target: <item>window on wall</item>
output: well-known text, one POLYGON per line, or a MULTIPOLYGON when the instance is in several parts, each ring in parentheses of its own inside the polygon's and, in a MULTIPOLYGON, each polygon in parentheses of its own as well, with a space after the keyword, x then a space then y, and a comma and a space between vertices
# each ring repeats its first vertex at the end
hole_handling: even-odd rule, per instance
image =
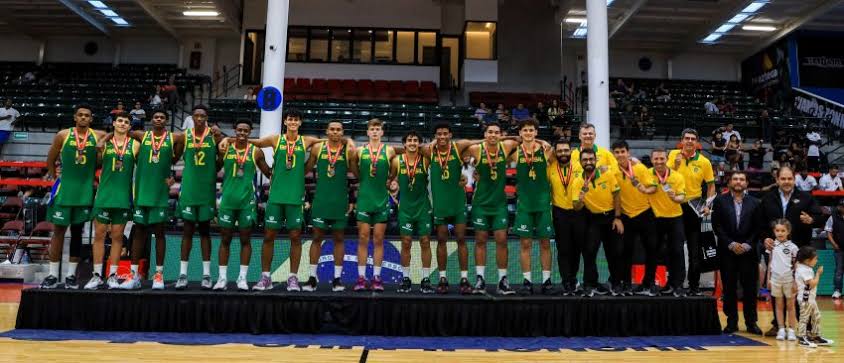
POLYGON ((306 60, 307 49, 308 29, 306 28, 291 28, 288 31, 288 38, 287 59, 290 61, 299 61, 301 62, 306 60))
POLYGON ((397 41, 396 52, 396 62, 404 64, 412 64, 415 60, 415 50, 414 46, 415 36, 415 32, 409 31, 398 31, 396 37, 397 41))
MULTIPOLYGON (((317 62, 379 64, 423 65, 433 66, 439 65, 440 44, 439 32, 434 30, 394 29, 343 27, 291 26, 288 30, 287 62, 317 62)), ((255 39, 246 39, 247 42, 255 39)))
POLYGON ((352 63, 372 63, 372 36, 373 30, 368 30, 358 29, 353 31, 352 63))
POLYGON ((393 63, 394 38, 393 40, 394 31, 380 30, 375 30, 374 35, 375 58, 374 63, 393 63))
POLYGON ((309 52, 308 61, 313 62, 325 62, 329 60, 329 45, 330 31, 327 29, 311 29, 309 39, 309 52))
POLYGON ((261 75, 263 58, 265 33, 261 30, 247 30, 245 33, 243 57, 242 66, 243 64, 242 75, 242 84, 256 84, 261 82, 261 75))
POLYGON ((351 56, 351 45, 352 29, 332 29, 331 54, 331 62, 345 63, 350 62, 351 56))
POLYGON ((439 64, 437 54, 437 32, 418 32, 417 51, 417 63, 424 65, 435 65, 439 64))
POLYGON ((496 32, 497 24, 494 22, 476 22, 471 21, 466 22, 465 39, 465 59, 487 59, 485 60, 497 59, 496 40, 496 32))

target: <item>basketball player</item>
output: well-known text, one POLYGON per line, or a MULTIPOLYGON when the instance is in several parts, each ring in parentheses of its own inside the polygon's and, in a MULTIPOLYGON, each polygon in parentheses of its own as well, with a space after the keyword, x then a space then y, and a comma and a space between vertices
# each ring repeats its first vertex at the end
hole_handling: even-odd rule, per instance
POLYGON ((516 163, 516 179, 518 194, 517 209, 514 224, 516 234, 520 236, 520 259, 524 280, 519 294, 528 295, 533 294, 533 286, 531 280, 531 255, 533 238, 539 239, 540 245, 540 260, 542 271, 542 281, 541 293, 546 294, 552 293, 553 286, 550 279, 551 271, 550 238, 553 232, 552 228, 550 187, 546 171, 548 160, 553 157, 550 148, 536 139, 538 128, 537 122, 532 119, 523 120, 519 125, 519 135, 522 141, 518 151, 511 156, 516 163))
POLYGON ((59 131, 54 138, 47 157, 47 180, 56 180, 56 160, 61 163, 61 178, 58 182, 48 210, 47 220, 54 224, 54 233, 51 239, 49 253, 49 274, 41 284, 41 288, 55 288, 58 284, 59 268, 63 247, 65 233, 70 226, 71 234, 70 260, 65 281, 65 288, 78 289, 76 270, 79 260, 81 246, 82 228, 85 222, 90 220, 91 209, 94 201, 94 177, 97 166, 97 140, 104 136, 104 132, 90 128, 93 115, 93 107, 86 105, 77 105, 74 116, 75 127, 59 131))
POLYGON ((369 289, 365 274, 368 246, 370 238, 370 228, 373 244, 373 278, 371 284, 371 290, 380 292, 384 290, 381 272, 383 257, 383 243, 387 220, 390 212, 388 202, 387 180, 394 178, 390 165, 392 159, 395 155, 393 148, 382 143, 381 138, 383 134, 383 123, 378 119, 371 119, 367 126, 368 143, 357 150, 357 157, 353 162, 352 170, 360 180, 358 192, 356 215, 358 228, 358 279, 353 291, 363 291, 369 289))
POLYGON ((422 268, 422 278, 419 290, 424 294, 429 294, 434 292, 429 278, 432 258, 430 243, 430 238, 432 218, 432 209, 428 191, 428 169, 430 165, 430 159, 420 154, 419 149, 422 138, 414 131, 410 131, 403 138, 405 154, 394 157, 391 164, 392 174, 398 176, 400 202, 398 208, 398 221, 400 229, 401 245, 401 261, 403 278, 398 293, 410 293, 412 282, 410 277, 411 246, 414 232, 418 235, 421 250, 422 268))
POLYGON ((710 213, 710 206, 716 195, 713 170, 710 161, 701 153, 697 150, 698 142, 698 132, 693 129, 683 129, 682 150, 672 150, 668 156, 671 170, 681 173, 686 183, 686 198, 687 202, 682 205, 684 233, 689 253, 689 263, 687 276, 689 281, 689 287, 688 294, 694 296, 702 295, 699 288, 701 256, 701 250, 699 245, 702 216, 710 213), (706 199, 702 199, 702 184, 706 184, 706 199))
POLYGON ((287 283, 287 291, 301 291, 297 275, 301 256, 301 232, 303 224, 303 209, 305 186, 305 165, 307 161, 306 151, 321 140, 308 136, 300 136, 299 131, 302 121, 302 115, 297 109, 290 109, 285 112, 283 120, 286 130, 285 135, 269 135, 249 142, 260 148, 273 147, 273 177, 270 182, 269 197, 265 212, 265 237, 262 245, 261 264, 262 272, 260 281, 253 286, 253 290, 270 290, 273 286, 270 274, 274 243, 279 230, 285 226, 289 232, 291 241, 290 258, 290 273, 287 283))
POLYGON ((580 165, 580 152, 585 149, 592 149, 596 154, 597 159, 596 163, 596 167, 603 173, 617 166, 617 162, 613 155, 613 153, 603 147, 599 146, 594 143, 596 135, 595 125, 588 123, 581 123, 579 130, 579 139, 581 143, 578 147, 572 150, 571 161, 574 165, 575 172, 579 173, 583 169, 580 165))
POLYGON ((227 290, 227 270, 233 229, 237 226, 239 232, 241 245, 240 256, 240 268, 236 283, 239 290, 248 291, 249 287, 247 283, 246 276, 252 251, 251 244, 251 233, 257 214, 257 207, 255 189, 256 174, 258 169, 267 177, 271 177, 272 172, 266 162, 262 150, 247 142, 252 130, 252 123, 248 120, 240 120, 236 122, 235 133, 236 140, 232 145, 225 140, 220 143, 218 155, 222 160, 224 174, 223 179, 221 200, 217 218, 221 231, 221 240, 218 259, 219 269, 218 280, 212 289, 217 290, 227 290))
POLYGON ((86 285, 84 289, 92 290, 97 289, 103 285, 102 273, 102 263, 104 255, 104 245, 106 233, 111 236, 110 265, 107 284, 108 288, 112 289, 120 287, 116 274, 123 244, 124 228, 131 215, 130 211, 133 173, 137 153, 139 149, 139 143, 131 139, 127 134, 131 126, 131 116, 126 112, 121 112, 116 115, 112 124, 115 132, 114 137, 107 143, 101 147, 101 153, 100 157, 102 168, 99 185, 94 202, 94 216, 95 236, 93 246, 94 271, 92 277, 86 285))
POLYGON ((568 296, 577 293, 577 273, 579 268, 581 252, 581 244, 585 237, 586 211, 574 209, 571 190, 575 177, 579 177, 579 172, 575 172, 574 163, 571 159, 572 150, 568 139, 558 139, 554 144, 555 157, 549 160, 547 174, 551 187, 553 218, 558 264, 562 280, 561 287, 561 295, 568 296))
POLYGON ((631 276, 632 260, 635 250, 635 241, 637 236, 644 247, 646 256, 645 273, 642 282, 635 292, 640 295, 655 296, 656 291, 653 290, 658 251, 654 223, 654 218, 647 195, 656 193, 656 185, 648 172, 648 168, 641 163, 631 160, 628 144, 624 141, 618 141, 612 144, 612 150, 618 163, 614 172, 619 184, 622 214, 621 219, 624 229, 620 258, 617 272, 621 281, 621 291, 614 290, 615 294, 628 295, 634 295, 631 284, 631 276))
POLYGON ((475 248, 476 282, 472 293, 481 294, 486 292, 486 286, 484 277, 486 261, 486 243, 492 232, 496 245, 496 264, 498 271, 498 284, 497 293, 504 295, 514 294, 507 279, 507 263, 508 259, 507 240, 508 216, 506 195, 504 189, 506 182, 506 167, 507 157, 519 146, 515 140, 501 140, 501 127, 497 122, 486 123, 483 130, 484 134, 484 143, 470 146, 465 153, 475 159, 475 168, 477 175, 474 193, 472 199, 472 221, 475 232, 475 248))
POLYGON ((346 290, 341 279, 345 251, 344 244, 345 240, 344 233, 348 220, 348 216, 354 209, 354 204, 349 202, 349 189, 348 176, 351 160, 356 157, 354 143, 349 140, 344 140, 343 133, 343 124, 338 121, 333 121, 328 124, 326 132, 327 140, 311 147, 310 154, 305 170, 310 171, 316 167, 315 174, 316 183, 311 212, 313 230, 312 243, 309 250, 310 276, 307 281, 302 287, 302 291, 317 291, 317 266, 321 252, 321 246, 326 232, 331 232, 333 239, 333 250, 334 264, 332 284, 332 290, 337 292, 346 290))
POLYGON ((676 297, 683 297, 682 286, 685 279, 685 257, 683 245, 684 233, 681 204, 685 202, 685 193, 686 183, 681 173, 672 171, 667 165, 667 156, 664 149, 654 149, 651 154, 651 160, 654 166, 648 170, 653 180, 658 185, 655 193, 649 195, 649 201, 654 214, 657 236, 660 246, 667 243, 667 248, 669 255, 666 260, 669 270, 669 281, 665 288, 659 292, 663 295, 672 295, 676 297))

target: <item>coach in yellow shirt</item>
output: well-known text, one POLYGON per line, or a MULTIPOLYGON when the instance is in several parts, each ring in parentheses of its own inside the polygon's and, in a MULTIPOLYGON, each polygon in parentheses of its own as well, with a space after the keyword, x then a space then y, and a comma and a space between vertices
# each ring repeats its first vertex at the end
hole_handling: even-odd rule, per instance
POLYGON ((614 172, 620 188, 620 194, 622 214, 621 219, 625 228, 622 240, 622 249, 618 272, 622 282, 622 295, 633 295, 654 296, 659 292, 654 287, 656 265, 658 260, 658 252, 654 217, 649 200, 649 195, 657 191, 656 185, 647 168, 644 164, 632 160, 629 151, 629 145, 624 141, 616 141, 611 148, 617 162, 614 172), (631 285, 631 271, 635 249, 635 241, 638 236, 645 250, 645 274, 639 287, 634 291, 631 285))
POLYGON ((686 197, 687 203, 682 204, 683 214, 683 223, 689 257, 688 274, 689 286, 688 295, 699 296, 700 265, 702 260, 701 251, 699 244, 700 236, 701 215, 709 213, 709 204, 705 202, 716 195, 713 170, 711 163, 702 153, 697 150, 698 142, 698 133, 693 129, 684 129, 682 135, 682 150, 672 150, 668 156, 668 162, 671 169, 683 175, 686 186, 686 197), (706 198, 702 198, 703 190, 703 185, 706 185, 706 198))
POLYGON ((571 159, 572 148, 567 140, 560 139, 553 144, 555 157, 549 160, 547 168, 547 174, 551 187, 553 210, 553 218, 559 270, 562 279, 561 290, 564 296, 574 295, 577 285, 577 274, 579 269, 581 250, 580 246, 585 237, 586 214, 585 210, 575 210, 572 201, 572 193, 569 191, 574 189, 575 174, 574 165, 571 159))
POLYGON ((612 153, 608 150, 595 144, 596 131, 594 125, 589 123, 581 123, 579 131, 579 135, 580 145, 572 150, 571 159, 574 164, 574 168, 577 173, 582 172, 582 167, 580 163, 580 154, 583 149, 591 149, 596 155, 596 168, 603 173, 617 166, 617 162, 612 153))
POLYGON ((649 169, 651 176, 656 183, 657 191, 648 197, 655 217, 655 223, 657 231, 657 238, 668 245, 669 256, 666 260, 668 265, 669 275, 669 282, 660 294, 666 295, 683 296, 682 285, 685 279, 685 256, 683 247, 684 235, 682 217, 683 212, 680 205, 685 201, 685 181, 681 174, 673 171, 666 166, 667 158, 666 151, 662 149, 654 149, 651 154, 651 160, 654 168, 649 169))
POLYGON ((582 248, 584 264, 583 283, 584 287, 583 296, 590 297, 597 293, 602 295, 611 291, 615 292, 618 287, 620 291, 619 281, 618 262, 621 253, 620 244, 620 236, 623 232, 623 225, 621 221, 621 202, 619 196, 619 187, 613 172, 609 171, 602 173, 596 166, 596 153, 590 149, 585 149, 580 151, 580 162, 583 167, 583 173, 576 177, 570 190, 572 203, 575 210, 582 210, 585 206, 587 210, 586 219, 587 223, 585 243, 582 248), (603 242, 610 272, 609 285, 611 290, 598 283, 598 276, 596 258, 601 242, 603 242))

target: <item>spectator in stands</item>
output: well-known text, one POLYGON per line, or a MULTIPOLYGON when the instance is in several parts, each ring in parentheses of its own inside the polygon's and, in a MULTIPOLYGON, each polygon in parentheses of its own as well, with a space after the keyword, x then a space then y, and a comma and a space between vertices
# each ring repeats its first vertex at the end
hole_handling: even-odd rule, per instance
POLYGON ((8 98, 4 102, 4 106, 0 110, 0 154, 2 154, 3 147, 8 140, 15 123, 20 116, 20 113, 16 109, 12 107, 12 100, 8 98))
POLYGON ((806 159, 805 156, 805 151, 801 145, 797 142, 792 142, 790 147, 788 151, 790 154, 789 160, 793 166, 799 169, 805 168, 806 159))
POLYGON ((713 136, 710 153, 711 153, 711 162, 716 165, 719 163, 724 163, 726 160, 726 155, 725 157, 727 140, 723 139, 723 131, 720 129, 716 129, 713 136))
POLYGON ((256 100, 256 95, 255 95, 253 87, 248 87, 245 93, 244 94, 243 99, 248 101, 252 101, 256 100))
POLYGON ((538 121, 541 124, 547 125, 549 121, 547 111, 547 109, 544 104, 540 100, 535 108, 532 113, 532 117, 538 121))
POLYGON ((743 147, 739 138, 735 135, 731 135, 729 140, 726 145, 725 156, 729 164, 730 170, 743 170, 743 147))
POLYGON ((799 191, 810 192, 816 188, 818 184, 815 178, 811 175, 809 175, 807 169, 803 168, 799 170, 799 173, 795 179, 795 184, 799 191))
POLYGON ((144 130, 144 122, 146 118, 146 112, 142 107, 140 101, 136 101, 133 109, 130 113, 132 119, 131 128, 133 130, 144 130))
POLYGON ((714 100, 709 100, 711 101, 707 101, 704 105, 704 108, 707 115, 717 115, 721 112, 720 111, 718 107, 715 103, 714 100))
POLYGON ((31 84, 36 82, 36 76, 34 72, 32 71, 28 71, 26 72, 25 72, 21 79, 21 84, 31 84))
POLYGON ((110 111, 110 115, 113 120, 118 114, 119 114, 125 111, 125 107, 122 101, 118 101, 116 107, 112 110, 110 111))
POLYGON ((771 134, 769 128, 771 123, 769 114, 767 109, 763 109, 761 112, 757 120, 757 124, 760 128, 758 135, 758 139, 771 140, 771 134))
POLYGON ((611 91, 610 95, 616 97, 620 97, 628 95, 630 93, 632 93, 632 89, 627 86, 623 80, 624 79, 618 79, 615 88, 611 91))
POLYGON ((552 99, 551 103, 546 110, 547 116, 552 126, 558 124, 561 120, 558 119, 562 117, 563 112, 562 108, 561 108, 557 99, 552 99))
POLYGON ((735 135, 739 141, 743 140, 740 134, 737 130, 734 130, 734 125, 731 123, 727 123, 724 128, 722 135, 725 140, 729 142, 731 138, 731 136, 735 135))
POLYGON ((517 122, 520 121, 525 120, 530 118, 530 113, 528 109, 524 107, 524 104, 520 103, 518 103, 516 108, 512 109, 511 114, 513 120, 517 122))
POLYGON ((159 86, 155 86, 155 91, 154 93, 151 97, 150 95, 149 104, 153 109, 157 109, 161 107, 162 101, 160 94, 160 88, 159 86))
POLYGON ((636 118, 635 125, 640 136, 650 136, 652 139, 654 132, 653 128, 654 124, 654 117, 649 112, 647 107, 642 106, 636 118))
POLYGON ((656 90, 656 99, 659 101, 666 102, 670 100, 671 98, 670 92, 665 88, 664 82, 661 82, 656 90))
POLYGON ((842 185, 842 181, 839 175, 839 169, 837 165, 830 165, 828 173, 821 176, 819 183, 818 189, 824 191, 844 191, 844 185, 842 185))
POLYGON ((748 167, 748 171, 755 172, 763 171, 764 159, 767 153, 772 151, 764 146, 762 140, 756 140, 753 145, 751 149, 747 151, 749 155, 748 167))
POLYGON ((731 115, 735 113, 735 108, 732 104, 727 101, 725 97, 721 96, 716 102, 717 107, 719 108, 719 112, 724 115, 731 115))
POLYGON ((177 86, 175 84, 175 77, 173 76, 168 80, 168 84, 160 87, 160 93, 164 101, 169 105, 174 105, 179 99, 179 94, 177 86))
POLYGON ((487 107, 485 103, 481 102, 479 106, 475 111, 474 116, 476 118, 480 121, 484 121, 484 120, 486 116, 490 111, 487 107))
POLYGON ((809 170, 816 173, 819 169, 820 163, 820 151, 819 147, 821 144, 821 135, 815 130, 810 130, 806 135, 806 144, 808 145, 807 158, 807 165, 809 170))
POLYGON ((187 115, 183 120, 181 127, 182 130, 187 130, 194 127, 194 123, 192 115, 187 115))
MULTIPOLYGON (((503 119, 506 112, 507 112, 504 105, 499 103, 497 106, 495 113, 497 116, 499 122, 501 122, 505 120, 503 119)), ((510 121, 508 120, 507 120, 508 122, 510 121)))
POLYGON ((631 82, 630 91, 631 97, 632 95, 634 99, 644 99, 648 97, 648 95, 644 88, 638 88, 637 90, 635 83, 631 82))

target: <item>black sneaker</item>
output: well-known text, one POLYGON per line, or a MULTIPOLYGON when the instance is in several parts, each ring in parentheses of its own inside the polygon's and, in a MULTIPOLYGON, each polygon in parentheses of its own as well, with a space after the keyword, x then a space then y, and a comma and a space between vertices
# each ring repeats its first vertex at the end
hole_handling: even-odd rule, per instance
POLYGON ((667 285, 659 291, 659 294, 662 295, 673 295, 674 293, 674 289, 672 286, 668 285, 667 285))
POLYGON ((632 284, 628 281, 629 282, 624 282, 622 285, 622 290, 623 296, 632 296, 634 295, 633 292, 632 284))
POLYGON ((519 294, 524 296, 533 294, 533 288, 532 283, 529 279, 524 279, 523 282, 522 286, 519 290, 519 294))
POLYGON ((584 297, 594 297, 595 293, 596 295, 596 290, 594 287, 588 286, 584 286, 582 290, 581 295, 584 297))
POLYGON ((624 296, 623 287, 621 284, 615 284, 608 282, 607 284, 609 287, 609 294, 614 297, 623 296, 624 296))
POLYGON ((500 280, 497 287, 497 293, 500 295, 511 295, 515 293, 510 286, 509 282, 506 276, 503 276, 500 280))
POLYGON ((560 295, 565 296, 569 296, 571 295, 573 291, 572 292, 571 284, 568 282, 563 281, 561 284, 560 289, 560 295))
POLYGON ((317 291, 317 280, 314 276, 310 276, 306 283, 302 286, 302 291, 311 292, 317 291))
POLYGON ((576 281, 571 283, 571 296, 582 296, 584 291, 584 285, 579 285, 576 281))
POLYGON ((55 289, 58 285, 58 279, 57 277, 52 275, 48 275, 42 282, 40 285, 40 288, 45 289, 55 289))
POLYGON ((476 278, 476 282, 473 288, 473 293, 476 294, 482 294, 486 292, 486 287, 485 280, 482 275, 477 275, 476 278))
POLYGON ((703 296, 703 294, 698 287, 690 287, 687 292, 686 294, 689 296, 703 296))
POLYGON ((809 340, 814 343, 818 346, 826 346, 830 345, 834 343, 834 341, 829 339, 826 339, 820 336, 816 336, 818 337, 810 337, 809 340))
POLYGON ((431 284, 431 282, 430 278, 426 277, 424 278, 423 278, 420 284, 420 292, 424 294, 431 294, 435 292, 431 284))
POLYGON ((459 285, 459 290, 460 294, 465 295, 472 294, 473 290, 472 286, 469 282, 468 278, 463 277, 465 278, 461 278, 459 285))
POLYGON ((594 289, 594 293, 600 295, 606 295, 610 293, 611 291, 603 284, 598 284, 598 286, 594 289))
POLYGON ((554 288, 550 278, 544 281, 541 286, 541 293, 544 295, 553 295, 554 293, 554 288))
POLYGON ((446 277, 440 277, 438 285, 436 290, 438 294, 447 294, 449 289, 449 284, 446 277))
POLYGON ((805 336, 798 338, 798 343, 800 346, 804 346, 812 348, 816 348, 818 345, 812 341, 812 340, 805 336))
POLYGON ((398 289, 397 290, 398 293, 407 293, 411 292, 412 285, 411 280, 409 277, 403 277, 402 281, 398 289))
POLYGON ((78 289, 79 287, 77 279, 75 275, 70 275, 65 278, 65 288, 68 289, 78 289))
POLYGON ((639 285, 634 289, 632 290, 632 294, 638 296, 652 296, 651 293, 651 286, 639 285))
POLYGON ((686 297, 687 296, 685 291, 681 288, 675 288, 672 294, 675 298, 686 297))
POLYGON ((339 277, 337 277, 332 280, 332 291, 337 292, 341 292, 345 290, 345 287, 339 277))

